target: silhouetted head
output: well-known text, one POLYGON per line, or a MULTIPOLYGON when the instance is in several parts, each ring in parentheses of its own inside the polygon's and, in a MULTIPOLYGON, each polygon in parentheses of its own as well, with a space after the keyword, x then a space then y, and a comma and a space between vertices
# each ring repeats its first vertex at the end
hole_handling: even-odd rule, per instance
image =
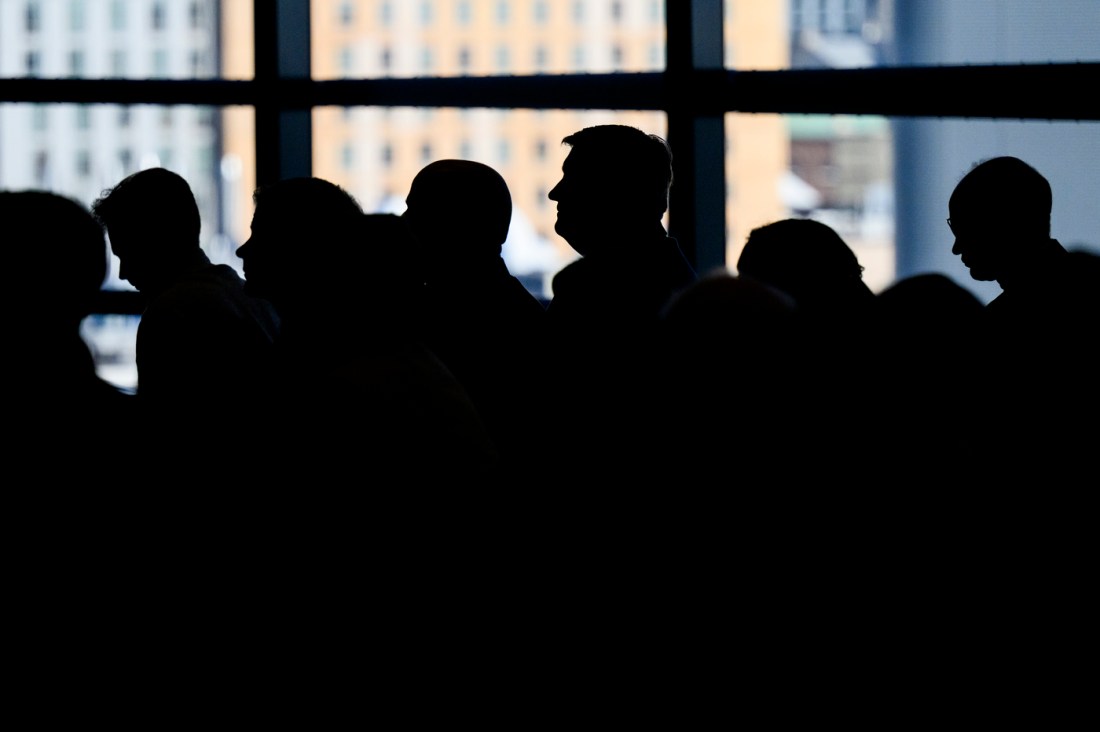
POLYGON ((863 268, 855 254, 835 230, 823 223, 811 219, 789 218, 767 224, 751 231, 737 262, 738 274, 763 282, 791 295, 802 308, 859 305, 873 300, 874 296, 862 279, 863 268))
POLYGON ((908 326, 933 326, 937 328, 953 328, 981 317, 984 307, 982 301, 970 291, 942 273, 929 272, 909 276, 896 281, 877 295, 879 314, 896 324, 908 326))
POLYGON ((128 176, 113 188, 106 191, 92 204, 91 211, 106 229, 112 251, 120 260, 120 276, 141 291, 154 292, 163 288, 175 278, 181 270, 204 258, 199 244, 200 214, 192 191, 185 178, 164 168, 149 168, 128 176))
POLYGON ((760 332, 770 332, 775 327, 793 322, 796 304, 791 296, 761 281, 734 275, 724 269, 707 274, 672 297, 660 314, 664 322, 678 328, 687 329, 693 336, 723 339, 728 335, 740 339, 747 333, 755 335, 760 332))
POLYGON ((300 177, 280 181, 260 187, 253 194, 254 208, 250 238, 239 247, 236 252, 243 262, 247 291, 254 296, 265 298, 281 310, 308 297, 309 288, 323 285, 325 269, 342 267, 338 254, 346 241, 360 240, 363 212, 356 198, 335 183, 316 177, 300 177))
POLYGON ((499 257, 508 234, 512 213, 511 195, 504 178, 490 166, 470 160, 446 159, 433 162, 421 169, 414 178, 406 199, 407 209, 402 215, 419 243, 428 264, 437 266, 452 262, 460 266, 470 259, 482 260, 488 257, 499 257))
POLYGON ((19 314, 17 321, 29 318, 38 324, 77 328, 81 320, 87 315, 108 271, 108 254, 103 228, 83 205, 65 196, 41 190, 0 191, 0 219, 6 226, 4 266, 7 271, 4 290, 6 296, 14 296, 8 311, 19 314), (33 304, 25 299, 36 295, 33 304))
POLYGON ((949 226, 956 239, 951 251, 960 257, 975 280, 988 281, 997 280, 1025 268, 1032 252, 1049 241, 1052 192, 1048 181, 1034 168, 1016 157, 1004 156, 989 159, 977 164, 959 181, 949 199, 949 226))
POLYGON ((626 125, 600 125, 586 128, 565 137, 563 143, 571 148, 562 166, 562 177, 547 196, 558 204, 555 230, 582 256, 605 253, 604 248, 628 244, 630 239, 649 234, 661 226, 667 208, 673 174, 671 149, 663 138, 626 125))

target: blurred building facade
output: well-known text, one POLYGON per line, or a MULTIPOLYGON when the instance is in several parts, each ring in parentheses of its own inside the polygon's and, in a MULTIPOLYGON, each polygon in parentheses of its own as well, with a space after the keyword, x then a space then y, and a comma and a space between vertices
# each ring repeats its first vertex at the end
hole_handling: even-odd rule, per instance
MULTIPOLYGON (((6 188, 42 188, 66 194, 86 205, 127 175, 147 167, 164 166, 181 174, 191 183, 203 218, 203 245, 217 261, 233 261, 232 244, 223 237, 221 191, 214 171, 222 146, 220 110, 211 107, 148 105, 0 103, 0 185, 6 188)), ((160 79, 213 78, 219 75, 221 48, 220 3, 216 0, 159 1, 153 0, 0 0, 0 76, 56 78, 137 78, 160 79)), ((113 271, 108 286, 128 288, 113 271)))

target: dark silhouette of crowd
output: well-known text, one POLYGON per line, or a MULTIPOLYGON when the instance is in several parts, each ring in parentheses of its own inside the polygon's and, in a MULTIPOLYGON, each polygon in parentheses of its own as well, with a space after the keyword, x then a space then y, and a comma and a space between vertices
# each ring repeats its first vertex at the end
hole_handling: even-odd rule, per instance
POLYGON ((527 291, 502 258, 512 218, 512 196, 501 173, 475 161, 444 159, 425 165, 410 183, 403 215, 368 212, 344 187, 315 176, 274 181, 254 190, 250 237, 237 250, 244 274, 212 262, 199 245, 199 209, 184 177, 157 167, 127 176, 88 206, 46 191, 0 191, 16 359, 12 446, 34 482, 70 481, 64 523, 50 509, 21 542, 66 594, 50 606, 50 629, 67 628, 69 606, 89 602, 94 637, 121 638, 184 669, 207 668, 227 650, 294 678, 366 644, 403 680, 428 660, 448 679, 473 675, 470 658, 500 667, 518 689, 534 664, 603 695, 607 668, 634 679, 697 678, 733 637, 768 677, 782 678, 794 658, 818 681, 848 683, 834 662, 938 676, 964 649, 1012 667, 1045 654, 1016 644, 1018 626, 1036 621, 1063 646, 1080 620, 1089 569, 1090 505, 1100 384, 1093 368, 1100 297, 1100 258, 1053 239, 1051 185, 1035 168, 1012 156, 981 161, 962 175, 948 202, 944 242, 977 280, 998 282, 1003 292, 987 305, 948 275, 924 271, 872 292, 856 254, 836 229, 810 218, 782 218, 752 229, 734 266, 698 273, 664 223, 674 179, 672 149, 663 138, 632 127, 600 124, 565 136, 561 178, 547 195, 557 206, 556 232, 578 256, 554 276, 548 305, 527 291), (80 330, 108 273, 109 251, 146 302, 137 336, 137 390, 128 394, 102 379, 80 330), (87 472, 106 466, 124 475, 126 496, 95 489, 87 472))
POLYGON ((186 179, 165 168, 142 169, 106 191, 88 207, 45 191, 4 191, 0 199, 10 232, 37 221, 47 246, 11 246, 18 271, 49 272, 50 290, 17 326, 17 343, 28 356, 18 406, 30 425, 74 434, 93 417, 159 468, 188 474, 204 451, 236 452, 236 465, 263 484, 294 475, 311 482, 339 483, 366 470, 392 486, 444 480, 585 490, 592 483, 625 493, 655 482, 706 480, 717 460, 736 464, 749 479, 874 485, 902 470, 930 477, 966 453, 961 471, 972 476, 982 455, 989 475, 1051 475, 1060 449, 1089 450, 1073 425, 1095 419, 1097 380, 1088 368, 1096 341, 1098 257, 1065 247, 1051 235, 1052 186, 1034 167, 1010 155, 981 161, 961 176, 946 206, 953 247, 975 280, 995 280, 1003 291, 987 305, 947 275, 929 272, 906 277, 875 294, 864 281, 858 256, 835 229, 810 218, 781 218, 751 230, 735 265, 699 275, 664 224, 674 178, 672 150, 664 139, 627 125, 596 125, 565 136, 561 178, 547 195, 557 206, 556 232, 578 255, 554 276, 547 305, 510 272, 502 253, 512 219, 512 197, 505 179, 488 164, 445 158, 424 166, 411 182, 402 215, 369 213, 344 188, 319 178, 295 178, 257 188, 251 235, 238 249, 244 275, 211 261, 200 247, 198 207, 186 179), (146 298, 137 336, 138 389, 129 395, 101 379, 79 330, 106 275, 108 243, 125 278, 146 298), (982 428, 962 418, 961 404, 986 406, 991 422, 982 428))

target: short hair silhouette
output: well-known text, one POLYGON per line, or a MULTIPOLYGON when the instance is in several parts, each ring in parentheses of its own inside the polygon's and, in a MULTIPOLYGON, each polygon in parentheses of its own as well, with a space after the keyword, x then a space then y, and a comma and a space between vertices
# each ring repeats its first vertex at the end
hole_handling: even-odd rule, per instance
POLYGON ((237 255, 242 258, 248 293, 270 300, 279 310, 285 310, 289 301, 297 305, 304 304, 306 286, 315 284, 306 277, 296 277, 296 271, 305 263, 344 248, 335 246, 338 241, 359 236, 362 226, 363 210, 355 197, 339 185, 320 177, 295 177, 259 186, 253 193, 254 210, 251 235, 237 250, 237 255))
POLYGON ((499 255, 508 235, 512 213, 512 200, 506 181, 494 168, 479 162, 459 159, 443 159, 427 164, 415 175, 406 198, 407 209, 403 216, 418 233, 418 240, 431 247, 433 256, 463 260, 477 254, 499 255), (461 246, 448 247, 442 246, 457 237, 461 240, 461 246), (476 216, 476 224, 467 224, 472 216, 476 216))
POLYGON ((0 191, 0 216, 7 225, 14 226, 14 245, 5 254, 10 271, 20 274, 5 289, 22 293, 20 297, 28 296, 41 284, 36 274, 48 275, 50 296, 37 302, 32 312, 37 319, 58 321, 59 325, 78 323, 89 313, 108 272, 108 251, 102 227, 84 206, 72 198, 43 190, 23 190, 19 191, 0 191), (23 226, 41 228, 48 239, 31 242, 32 230, 23 226))
POLYGON ((673 179, 673 158, 671 148, 664 138, 627 125, 610 124, 587 127, 566 136, 561 142, 579 153, 576 160, 583 161, 586 168, 585 174, 597 185, 604 188, 604 195, 627 201, 636 202, 656 218, 661 218, 668 208, 669 194, 673 179), (614 182, 612 188, 605 188, 608 181, 614 182))
POLYGON ((105 191, 92 205, 92 213, 113 233, 112 246, 117 248, 119 234, 156 232, 156 248, 161 254, 198 249, 201 221, 197 203, 188 182, 179 174, 161 167, 143 169, 128 176, 112 188, 105 191))
POLYGON ((1001 156, 981 161, 969 170, 958 183, 949 198, 950 224, 953 230, 964 231, 977 222, 984 227, 994 225, 1011 230, 1026 237, 1049 237, 1052 205, 1052 190, 1048 180, 1032 166, 1017 157, 1001 156))
POLYGON ((787 218, 752 229, 736 265, 739 274, 767 283, 791 295, 803 306, 817 301, 834 286, 855 290, 861 298, 872 294, 862 281, 863 268, 854 252, 833 228, 821 222, 806 218, 787 218))

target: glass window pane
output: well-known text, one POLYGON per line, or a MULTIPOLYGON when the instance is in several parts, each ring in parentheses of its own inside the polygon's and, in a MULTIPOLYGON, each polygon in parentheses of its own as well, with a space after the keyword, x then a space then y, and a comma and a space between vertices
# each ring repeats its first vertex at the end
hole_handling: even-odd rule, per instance
POLYGON ((1002 291, 996 283, 975 281, 951 250, 955 240, 945 221, 948 216, 948 200, 958 180, 976 163, 993 156, 1012 155, 1030 164, 1049 180, 1052 190, 1051 235, 1067 247, 1100 252, 1100 208, 1096 204, 1096 172, 1100 163, 1100 123, 999 120, 951 120, 905 118, 892 120, 896 164, 895 193, 897 214, 896 237, 897 275, 903 276, 926 270, 946 272, 987 302, 1002 291))
POLYGON ((503 253, 513 273, 525 281, 534 294, 548 298, 550 278, 577 255, 555 232, 556 207, 546 196, 561 177, 561 166, 569 149, 560 143, 566 135, 590 125, 611 123, 628 124, 663 137, 667 135, 667 122, 663 113, 645 112, 500 110, 488 109, 353 108, 353 113, 345 116, 340 108, 327 107, 314 110, 314 174, 340 184, 353 194, 367 211, 403 213, 405 196, 416 173, 430 160, 449 158, 471 159, 495 167, 508 183, 513 200, 513 224, 503 253), (422 157, 427 144, 430 150, 429 160, 422 157), (343 165, 350 158, 353 165, 343 165))
POLYGON ((948 275, 986 302, 1001 291, 996 282, 976 282, 951 250, 955 240, 945 222, 948 200, 956 182, 978 161, 1000 155, 1015 155, 1037 168, 1051 183, 1054 198, 1050 234, 1068 248, 1100 252, 1100 208, 1095 206, 1095 171, 1100 165, 1100 123, 919 118, 831 115, 726 115, 727 150, 727 264, 733 269, 750 230, 781 217, 809 217, 829 224, 851 246, 864 266, 864 280, 877 293, 900 278, 923 272, 938 272, 948 275))
POLYGON ((232 78, 240 79, 253 77, 252 0, 196 0, 148 4, 123 2, 55 2, 30 4, 5 0, 0 6, 0 77, 83 78, 167 78, 171 79, 232 78))
POLYGON ((664 2, 585 3, 579 15, 572 2, 500 3, 490 0, 453 4, 437 2, 367 3, 376 9, 358 14, 352 23, 342 23, 337 9, 340 0, 313 0, 311 7, 312 75, 316 80, 347 77, 412 77, 428 73, 438 76, 556 73, 595 73, 657 71, 664 69, 664 55, 653 50, 665 46, 664 2), (338 63, 342 56, 333 49, 354 49, 355 67, 349 72, 338 63))
POLYGON ((788 3, 763 3, 752 0, 725 0, 723 17, 725 67, 744 70, 771 70, 787 68, 862 68, 886 65, 939 65, 1100 61, 1100 48, 1095 40, 1100 28, 1100 4, 1090 0, 1067 0, 1057 5, 1057 12, 1051 12, 1051 6, 1029 0, 973 0, 964 3, 930 2, 897 3, 878 0, 792 0, 788 3))

